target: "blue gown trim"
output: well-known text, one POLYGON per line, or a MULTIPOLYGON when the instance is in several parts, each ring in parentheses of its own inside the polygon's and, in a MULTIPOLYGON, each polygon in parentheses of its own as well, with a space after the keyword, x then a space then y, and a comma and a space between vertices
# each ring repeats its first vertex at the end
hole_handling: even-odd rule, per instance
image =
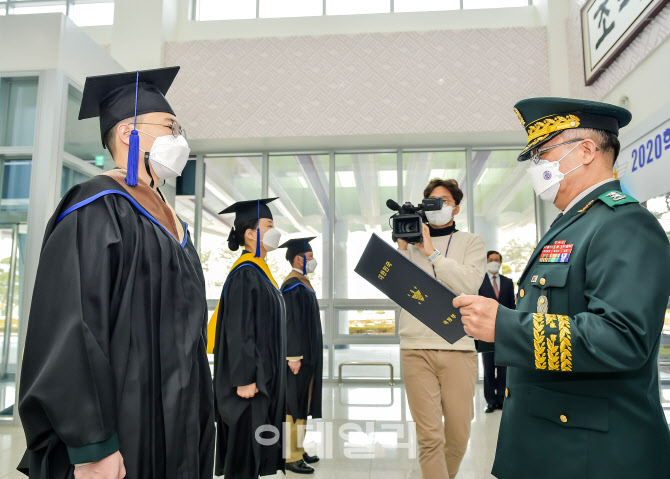
MULTIPOLYGON (((173 236, 169 231, 150 214, 133 198, 128 194, 117 190, 113 190, 105 190, 85 200, 79 202, 69 208, 65 211, 57 218, 56 223, 60 222, 61 220, 74 211, 83 207, 93 202, 101 197, 111 194, 117 194, 126 198, 139 212, 165 231, 168 235, 178 242, 178 239, 173 236)), ((188 237, 188 224, 184 222, 184 238, 180 245, 183 249, 186 246, 188 237)))
MULTIPOLYGON (((228 277, 229 278, 237 271, 242 268, 245 267, 251 267, 255 269, 260 273, 261 277, 271 285, 273 289, 280 291, 266 276, 262 270, 260 269, 255 265, 251 263, 245 263, 247 264, 242 264, 240 265, 232 271, 230 273, 228 277)), ((224 286, 223 295, 225 295, 225 284, 224 286)), ((227 279, 226 282, 227 284, 227 279)))
POLYGON ((283 293, 287 292, 297 287, 302 286, 308 291, 313 294, 316 294, 316 292, 310 289, 305 285, 301 282, 298 283, 281 291, 283 293))

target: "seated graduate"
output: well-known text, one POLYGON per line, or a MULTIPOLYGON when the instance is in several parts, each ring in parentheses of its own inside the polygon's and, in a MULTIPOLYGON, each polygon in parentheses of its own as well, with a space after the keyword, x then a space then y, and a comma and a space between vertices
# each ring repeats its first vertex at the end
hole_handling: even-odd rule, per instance
POLYGON ((33 294, 21 376, 19 410, 28 449, 18 469, 32 478, 139 478, 212 478, 214 439, 213 389, 206 351, 207 306, 202 268, 187 227, 164 200, 158 182, 180 175, 191 153, 175 114, 164 96, 180 68, 170 68, 90 77, 86 79, 79 119, 100 117, 101 139, 112 155, 117 168, 73 187, 64 197, 47 225, 33 294), (139 151, 144 152, 144 161, 139 165, 139 151))
POLYGON ((308 464, 319 461, 318 456, 309 456, 302 447, 307 417, 322 418, 322 392, 323 346, 319 306, 314 289, 306 274, 314 273, 318 262, 313 256, 313 252, 309 243, 314 237, 289 240, 279 247, 287 249, 286 258, 292 266, 293 270, 286 278, 281 288, 286 305, 287 317, 287 352, 288 356, 287 403, 287 423, 290 428, 290 437, 287 441, 288 448, 286 469, 299 474, 311 474, 315 469, 308 464))
POLYGON ((272 214, 267 204, 277 198, 238 202, 225 209, 221 214, 235 213, 234 227, 228 237, 228 247, 235 252, 242 245, 245 250, 233 266, 224 284, 220 300, 209 326, 209 352, 214 354, 214 384, 217 427, 217 450, 215 471, 217 475, 225 475, 226 479, 246 479, 273 474, 284 470, 285 462, 282 449, 282 428, 286 413, 285 402, 286 368, 285 308, 281 293, 264 259, 269 251, 277 250, 281 234, 274 227, 272 214))

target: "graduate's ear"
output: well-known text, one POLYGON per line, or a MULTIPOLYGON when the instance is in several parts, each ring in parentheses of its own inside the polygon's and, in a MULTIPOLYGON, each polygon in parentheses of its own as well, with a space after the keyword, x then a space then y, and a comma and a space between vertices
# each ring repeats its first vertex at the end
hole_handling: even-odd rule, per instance
POLYGON ((118 123, 116 127, 116 131, 117 135, 116 136, 119 142, 129 146, 130 137, 132 130, 132 126, 127 121, 123 121, 118 123))

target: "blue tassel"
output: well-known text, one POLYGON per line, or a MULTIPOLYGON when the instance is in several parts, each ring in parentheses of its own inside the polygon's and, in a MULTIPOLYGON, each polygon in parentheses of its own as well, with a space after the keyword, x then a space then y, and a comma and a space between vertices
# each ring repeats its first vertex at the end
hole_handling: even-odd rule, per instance
POLYGON ((257 235, 256 248, 255 257, 260 258, 261 256, 260 252, 261 244, 260 236, 261 236, 260 228, 257 228, 257 235))
POLYGON ((133 187, 137 185, 138 181, 139 149, 139 137, 137 129, 136 131, 137 110, 138 96, 139 74, 139 69, 136 74, 136 89, 134 119, 134 126, 129 139, 129 149, 127 165, 127 174, 125 181, 127 185, 133 187))
POLYGON ((306 264, 307 262, 306 255, 303 255, 303 275, 306 275, 307 271, 306 264))
POLYGON ((138 182, 139 147, 139 136, 137 130, 132 130, 129 140, 129 149, 127 165, 127 175, 125 180, 126 184, 132 187, 136 186, 138 182))

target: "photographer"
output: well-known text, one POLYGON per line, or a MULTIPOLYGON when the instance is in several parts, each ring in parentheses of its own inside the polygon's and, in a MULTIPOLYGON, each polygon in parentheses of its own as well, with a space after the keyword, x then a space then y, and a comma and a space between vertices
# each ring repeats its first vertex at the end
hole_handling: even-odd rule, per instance
MULTIPOLYGON (((466 337, 451 345, 410 314, 403 310, 400 317, 401 358, 409 407, 416 423, 420 454, 420 463, 424 479, 455 478, 467 447, 474 410, 473 400, 477 373, 477 356, 473 339, 466 337)), ((453 218, 459 213, 463 193, 455 180, 432 179, 424 191, 424 198, 439 198, 443 200, 440 211, 425 211, 429 224, 422 224, 422 242, 411 244, 398 238, 398 245, 400 252, 458 294, 477 294, 486 272, 486 247, 482 238, 474 234, 458 231, 453 218)))

